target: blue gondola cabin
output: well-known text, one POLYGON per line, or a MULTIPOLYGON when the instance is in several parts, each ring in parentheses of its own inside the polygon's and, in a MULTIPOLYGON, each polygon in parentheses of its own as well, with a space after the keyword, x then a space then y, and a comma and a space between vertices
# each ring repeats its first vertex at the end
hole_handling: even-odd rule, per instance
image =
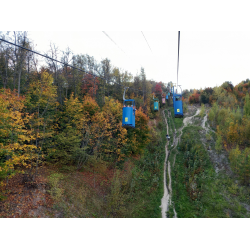
POLYGON ((129 128, 135 128, 135 110, 136 112, 135 104, 135 100, 133 99, 126 99, 128 100, 124 100, 123 114, 122 121, 122 127, 129 128))
POLYGON ((159 105, 158 101, 155 101, 154 104, 154 111, 158 111, 159 109, 159 105))
POLYGON ((173 98, 174 100, 174 111, 175 117, 183 117, 183 109, 182 96, 177 94, 175 94, 173 98))

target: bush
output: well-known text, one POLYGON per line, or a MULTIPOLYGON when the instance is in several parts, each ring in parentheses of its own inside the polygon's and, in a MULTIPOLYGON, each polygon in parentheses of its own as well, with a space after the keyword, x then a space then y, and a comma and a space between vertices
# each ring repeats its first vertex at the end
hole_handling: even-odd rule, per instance
POLYGON ((217 138, 215 146, 216 151, 220 152, 222 149, 222 139, 220 135, 217 135, 217 138))
POLYGON ((49 181, 50 188, 49 192, 55 201, 57 201, 57 202, 61 200, 63 194, 63 190, 60 186, 60 182, 63 178, 63 175, 59 173, 53 173, 48 177, 49 181))
POLYGON ((201 105, 201 110, 199 114, 200 117, 203 118, 205 114, 205 107, 203 103, 201 105))
POLYGON ((159 122, 157 126, 158 129, 161 130, 163 129, 163 125, 164 126, 162 122, 159 122))
POLYGON ((187 102, 183 102, 183 111, 185 114, 188 110, 188 107, 186 103, 187 102))

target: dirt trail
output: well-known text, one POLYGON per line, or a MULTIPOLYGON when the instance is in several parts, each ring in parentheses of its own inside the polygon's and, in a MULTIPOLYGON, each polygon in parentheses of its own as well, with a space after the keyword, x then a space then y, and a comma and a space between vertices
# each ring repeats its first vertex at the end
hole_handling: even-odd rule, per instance
MULTIPOLYGON (((162 218, 167 218, 166 213, 168 210, 168 206, 172 204, 171 196, 172 194, 171 175, 171 165, 169 161, 168 162, 168 157, 170 153, 168 150, 168 144, 169 142, 167 141, 165 148, 166 155, 164 163, 164 194, 161 200, 161 206, 162 218), (167 188, 166 177, 166 172, 168 172, 169 182, 167 188)), ((175 136, 174 136, 174 140, 173 145, 174 143, 174 148, 172 149, 175 149, 182 135, 182 131, 184 127, 185 127, 190 123, 192 123, 192 118, 200 113, 200 109, 198 109, 194 115, 190 117, 186 117, 183 121, 184 125, 179 131, 180 131, 180 134, 176 139, 175 136)), ((164 110, 163 111, 163 115, 166 123, 167 129, 167 134, 169 134, 168 127, 168 125, 164 110)), ((174 218, 177 218, 177 214, 175 210, 175 208, 173 208, 174 214, 174 218)), ((173 165, 172 167, 174 167, 175 163, 176 155, 175 153, 173 165)), ((175 135, 176 135, 176 131, 174 131, 174 135, 175 135)), ((205 120, 204 123, 205 125, 205 120)))
POLYGON ((175 149, 178 144, 179 141, 182 135, 182 132, 184 128, 185 127, 189 124, 192 123, 192 118, 199 114, 200 113, 200 109, 198 109, 195 114, 196 115, 192 115, 194 116, 184 118, 183 122, 184 126, 179 129, 180 133, 180 134, 175 140, 174 145, 175 145, 173 149, 175 149))
POLYGON ((194 117, 200 113, 200 109, 197 109, 196 113, 194 114, 196 115, 192 115, 194 116, 184 118, 183 123, 184 123, 184 127, 183 125, 182 129, 190 123, 192 123, 192 121, 191 121, 193 117, 194 117))
POLYGON ((206 123, 208 115, 206 113, 206 115, 203 120, 202 123, 202 128, 205 129, 205 132, 208 133, 209 129, 210 128, 206 127, 206 123))
MULTIPOLYGON (((166 171, 167 165, 168 153, 168 140, 165 146, 165 151, 166 155, 164 163, 164 194, 162 199, 161 200, 161 206, 162 218, 167 218, 166 215, 167 210, 168 212, 168 208, 169 200, 170 196, 169 191, 166 184, 166 171)), ((163 113, 165 120, 167 128, 167 134, 169 133, 168 130, 168 125, 167 120, 165 116, 164 110, 163 109, 163 113)))
MULTIPOLYGON (((164 193, 163 197, 161 201, 161 204, 162 218, 167 218, 166 213, 168 210, 168 206, 172 204, 171 196, 172 194, 171 175, 171 166, 169 160, 168 162, 168 157, 170 152, 168 150, 168 146, 169 142, 167 141, 165 148, 166 155, 164 163, 164 193), (169 181, 168 186, 167 188, 166 173, 168 172, 169 181), (168 166, 168 171, 167 169, 168 166)), ((163 109, 163 116, 164 116, 167 128, 167 134, 169 134, 167 120, 163 109)), ((174 217, 177 218, 177 214, 174 207, 174 217)))

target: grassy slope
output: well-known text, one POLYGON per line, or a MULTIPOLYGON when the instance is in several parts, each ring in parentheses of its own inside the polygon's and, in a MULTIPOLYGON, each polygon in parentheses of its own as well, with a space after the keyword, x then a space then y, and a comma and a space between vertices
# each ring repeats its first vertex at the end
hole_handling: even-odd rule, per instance
MULTIPOLYGON (((191 145, 196 147, 196 151, 194 155, 189 155, 194 158, 189 161, 189 165, 188 167, 187 156, 192 151, 189 147, 189 150, 185 149, 183 145, 178 145, 177 150, 175 165, 172 169, 172 178, 173 200, 178 217, 184 218, 203 217, 213 217, 217 218, 230 217, 248 217, 246 209, 241 205, 239 201, 244 202, 247 198, 243 189, 239 189, 232 179, 231 179, 223 173, 217 175, 210 161, 208 153, 204 148, 200 140, 200 135, 199 131, 202 127, 190 126, 184 128, 182 138, 185 142, 185 146, 189 140, 192 141, 191 145)), ((171 164, 173 164, 174 155, 174 151, 169 159, 171 164)), ((171 216, 172 212, 170 207, 169 215, 171 216)))

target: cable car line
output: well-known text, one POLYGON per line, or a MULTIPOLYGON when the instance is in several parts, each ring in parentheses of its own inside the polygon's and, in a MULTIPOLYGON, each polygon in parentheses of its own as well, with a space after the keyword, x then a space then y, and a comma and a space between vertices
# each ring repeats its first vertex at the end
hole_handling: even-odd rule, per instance
POLYGON ((146 38, 142 31, 141 32, 144 37, 145 41, 146 41, 148 46, 152 53, 153 53, 146 38))
MULTIPOLYGON (((178 117, 183 117, 183 109, 182 94, 180 94, 174 93, 174 86, 173 89, 173 102, 174 112, 175 118, 178 117)), ((178 31, 178 52, 177 69, 177 82, 176 91, 178 87, 178 79, 179 63, 179 55, 180 39, 180 31, 178 31)))
MULTIPOLYGON (((120 48, 117 43, 114 42, 114 41, 106 32, 102 31, 114 44, 128 56, 128 58, 132 60, 131 57, 120 48)), ((139 61, 138 64, 140 64, 141 67, 143 67, 141 63, 139 61)))
MULTIPOLYGON (((55 61, 62 64, 66 66, 68 66, 75 69, 85 73, 106 81, 107 81, 107 79, 103 77, 99 76, 96 75, 92 73, 76 67, 60 61, 56 59, 50 57, 46 55, 44 55, 35 51, 24 47, 8 41, 1 38, 0 37, 0 41, 2 41, 18 47, 22 49, 26 50, 33 53, 46 58, 50 60, 55 61)), ((108 81, 111 82, 115 84, 120 85, 124 87, 127 87, 122 84, 120 84, 111 80, 108 81)), ((129 88, 131 89, 139 91, 142 91, 143 93, 143 90, 133 88, 129 88)))
POLYGON ((180 31, 178 31, 178 54, 177 67, 177 87, 178 85, 178 78, 179 64, 179 54, 180 40, 180 31))
POLYGON ((116 45, 123 53, 127 54, 111 39, 111 38, 105 31, 101 31, 116 45))

